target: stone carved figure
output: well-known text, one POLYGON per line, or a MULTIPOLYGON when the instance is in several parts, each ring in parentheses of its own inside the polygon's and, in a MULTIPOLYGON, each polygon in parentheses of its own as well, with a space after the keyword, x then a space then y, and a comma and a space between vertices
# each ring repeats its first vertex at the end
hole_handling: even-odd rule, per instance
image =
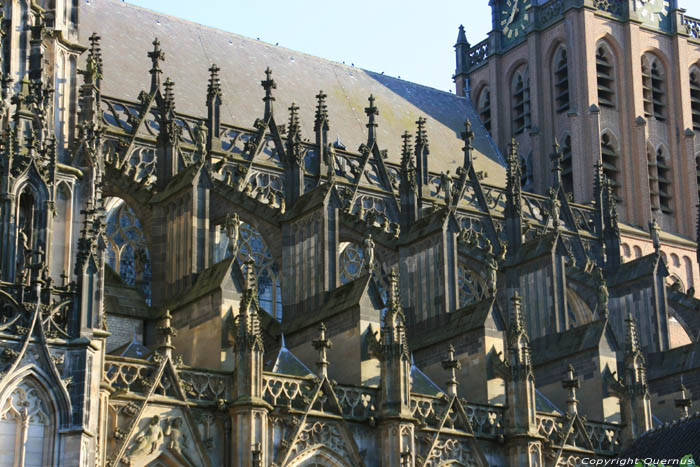
POLYGON ((177 417, 167 422, 164 434, 170 438, 167 445, 168 449, 184 457, 190 464, 194 465, 192 458, 189 441, 185 432, 183 429, 183 421, 181 417, 177 417))
POLYGON ((334 146, 331 142, 328 146, 327 158, 328 174, 328 181, 331 182, 335 179, 335 175, 336 171, 335 166, 335 160, 336 162, 335 155, 336 155, 334 146))
POLYGON ((452 192, 452 181, 448 170, 447 173, 441 173, 441 186, 444 192, 445 201, 447 205, 451 204, 452 192))
POLYGON ((204 155, 206 152, 207 132, 207 128, 203 122, 199 122, 201 123, 196 127, 195 135, 196 141, 195 139, 196 151, 199 155, 204 155))
POLYGON ((160 425, 160 418, 158 415, 154 415, 143 432, 138 434, 129 455, 129 459, 134 459, 152 454, 154 453, 163 439, 163 431, 160 425))
POLYGON ((237 213, 232 214, 234 215, 227 215, 225 221, 224 226, 228 240, 228 245, 227 249, 231 256, 236 256, 238 249, 238 242, 240 235, 240 226, 239 217, 237 213))
POLYGON ((375 245, 373 240, 371 234, 364 240, 363 246, 364 246, 363 250, 365 261, 365 267, 368 273, 371 273, 374 267, 374 262, 375 256, 374 249, 375 245))
POLYGON ((608 312, 609 292, 604 278, 602 269, 599 267, 595 269, 595 278, 598 285, 597 290, 597 294, 598 304, 600 311, 601 316, 603 315, 607 316, 608 312))
POLYGON ((497 288, 497 275, 499 267, 496 257, 493 253, 489 253, 486 257, 487 277, 487 282, 488 290, 490 294, 495 295, 497 288))

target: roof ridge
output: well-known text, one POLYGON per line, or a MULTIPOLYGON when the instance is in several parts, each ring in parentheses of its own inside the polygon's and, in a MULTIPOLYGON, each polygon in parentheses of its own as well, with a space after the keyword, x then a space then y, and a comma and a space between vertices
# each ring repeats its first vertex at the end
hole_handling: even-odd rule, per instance
POLYGON ((661 425, 652 428, 648 430, 641 434, 640 438, 665 430, 669 428, 688 423, 696 419, 700 419, 700 411, 697 411, 689 415, 681 417, 668 422, 666 422, 661 425))

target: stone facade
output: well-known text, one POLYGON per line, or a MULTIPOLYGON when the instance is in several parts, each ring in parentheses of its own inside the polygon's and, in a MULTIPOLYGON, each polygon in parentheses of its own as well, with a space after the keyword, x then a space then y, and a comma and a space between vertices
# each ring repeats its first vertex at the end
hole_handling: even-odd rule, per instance
MULTIPOLYGON (((491 121, 473 92, 474 101, 159 15, 113 0, 33 2, 4 2, 0 160, 0 463, 9 465, 360 466, 574 466, 584 458, 611 458, 652 427, 653 415, 665 422, 683 414, 700 393, 700 364, 694 357, 700 331, 699 302, 689 288, 700 277, 689 238, 688 199, 673 191, 673 207, 646 231, 627 225, 650 220, 632 206, 634 178, 625 172, 624 197, 586 138, 592 121, 614 122, 602 111, 590 113, 585 83, 572 83, 566 118, 550 120, 533 90, 531 116, 510 120, 500 68, 542 59, 539 36, 591 37, 591 41, 563 41, 546 53, 562 60, 561 45, 570 44, 570 70, 587 65, 598 28, 624 29, 694 48, 693 31, 668 33, 666 22, 641 28, 624 2, 604 2, 621 10, 599 11, 603 2, 554 1, 511 14, 551 15, 522 42, 489 42, 470 49, 462 30, 458 44, 458 90, 470 94, 467 83, 494 82, 491 121), (550 163, 547 139, 569 130, 572 149, 555 145, 550 163), (529 130, 506 144, 513 121, 529 130), (522 168, 523 154, 532 151, 534 166, 522 168), (570 161, 583 176, 570 184, 570 161), (163 32, 162 42, 152 37, 154 24, 163 32), (358 131, 357 116, 364 110, 366 124, 358 131)), ((647 124, 661 140, 668 123, 654 122, 655 108, 647 124)), ((673 9, 674 27, 692 21, 673 9)), ((689 175, 674 165, 674 176, 689 175)))

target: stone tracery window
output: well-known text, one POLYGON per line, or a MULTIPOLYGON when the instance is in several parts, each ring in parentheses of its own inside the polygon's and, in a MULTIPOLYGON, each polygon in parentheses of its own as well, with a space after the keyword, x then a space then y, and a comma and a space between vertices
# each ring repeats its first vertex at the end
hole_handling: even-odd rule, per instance
POLYGON ((0 411, 0 465, 20 465, 22 458, 24 467, 39 467, 52 464, 54 435, 56 422, 51 404, 36 384, 30 380, 24 380, 14 388, 2 403, 0 411))
POLYGON ((458 281, 459 303, 459 307, 463 307, 480 301, 486 296, 486 285, 484 281, 478 273, 465 265, 461 263, 458 266, 458 281))
MULTIPOLYGON (((345 242, 340 245, 339 266, 339 278, 341 285, 348 283, 366 273, 364 253, 362 246, 352 242, 345 242)), ((386 279, 381 273, 382 270, 380 262, 375 257, 374 268, 375 273, 374 276, 375 282, 384 301, 388 300, 388 292, 389 288, 386 279)))
MULTIPOLYGON (((258 292, 259 305, 270 315, 281 321, 282 317, 282 304, 279 277, 279 269, 268 247, 259 231, 251 225, 241 221, 239 225, 239 233, 237 258, 245 273, 245 262, 252 258, 255 264, 258 292)), ((215 263, 229 257, 228 240, 223 226, 219 226, 218 238, 214 254, 215 263)))
MULTIPOLYGON (((106 234, 108 239, 107 258, 107 264, 115 270, 126 284, 134 286, 143 293, 147 303, 151 304, 151 280, 152 276, 150 258, 145 236, 141 225, 133 210, 122 200, 117 200, 113 207, 108 209, 106 217, 106 234)), ((108 200, 108 205, 113 203, 108 200)))

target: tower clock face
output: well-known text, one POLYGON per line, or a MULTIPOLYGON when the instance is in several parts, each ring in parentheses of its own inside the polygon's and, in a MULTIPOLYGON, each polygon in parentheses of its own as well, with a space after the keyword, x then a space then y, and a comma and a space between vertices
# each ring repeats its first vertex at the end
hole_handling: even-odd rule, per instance
POLYGON ((508 41, 514 41, 524 36, 526 32, 530 19, 530 15, 526 8, 530 5, 530 0, 506 0, 501 4, 500 19, 501 32, 508 41))
POLYGON ((663 29, 666 29, 670 27, 670 18, 668 14, 669 10, 669 0, 637 0, 637 10, 641 20, 645 24, 663 29))

